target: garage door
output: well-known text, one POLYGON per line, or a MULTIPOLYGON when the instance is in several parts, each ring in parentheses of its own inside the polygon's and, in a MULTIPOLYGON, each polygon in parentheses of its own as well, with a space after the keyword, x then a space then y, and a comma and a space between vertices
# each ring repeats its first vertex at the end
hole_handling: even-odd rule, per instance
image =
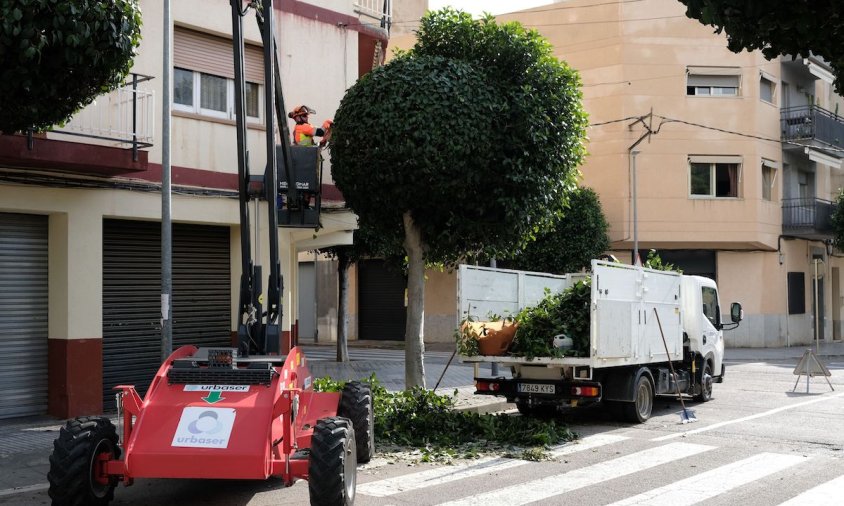
POLYGON ((406 282, 404 276, 395 269, 388 269, 382 260, 367 260, 358 263, 358 284, 359 306, 358 338, 365 340, 392 340, 403 341, 405 332, 406 312, 404 301, 406 282))
POLYGON ((0 418, 41 414, 47 411, 48 270, 48 216, 0 213, 0 383, 2 390, 0 397, 0 418))
MULTIPOLYGON (((106 411, 115 410, 113 386, 120 384, 134 384, 142 396, 160 365, 160 295, 161 291, 160 268, 160 223, 117 220, 105 220, 103 235, 103 371, 104 407, 106 411)), ((227 227, 173 224, 173 348, 189 344, 199 346, 231 346, 230 233, 227 227)))

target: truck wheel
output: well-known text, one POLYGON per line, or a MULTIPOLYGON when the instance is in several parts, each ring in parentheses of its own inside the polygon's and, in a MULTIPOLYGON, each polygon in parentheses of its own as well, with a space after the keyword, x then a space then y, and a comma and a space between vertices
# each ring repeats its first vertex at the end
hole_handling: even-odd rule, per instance
POLYGON ((700 402, 706 402, 711 400, 713 385, 712 370, 709 361, 704 361, 704 363, 700 373, 700 392, 694 396, 694 400, 700 402))
POLYGON ((634 423, 644 423, 651 415, 654 396, 652 384, 648 376, 641 374, 636 382, 634 393, 634 402, 623 402, 621 408, 622 414, 622 418, 626 421, 634 423))
POLYGON ((341 417, 331 417, 318 420, 314 429, 311 441, 308 483, 311 506, 351 506, 355 500, 357 463, 354 427, 349 419, 341 417))
POLYGON ((346 417, 351 421, 355 432, 357 455, 357 463, 364 463, 369 462, 375 453, 373 397, 370 386, 356 381, 346 383, 343 389, 338 411, 338 416, 346 417))
POLYGON ((118 477, 108 477, 103 479, 97 469, 99 456, 107 455, 110 460, 119 458, 121 453, 115 427, 108 418, 90 417, 81 417, 67 422, 60 430, 58 438, 54 440, 54 449, 49 459, 50 469, 47 476, 49 483, 48 493, 52 500, 53 506, 73 506, 82 505, 105 506, 113 499, 118 477))

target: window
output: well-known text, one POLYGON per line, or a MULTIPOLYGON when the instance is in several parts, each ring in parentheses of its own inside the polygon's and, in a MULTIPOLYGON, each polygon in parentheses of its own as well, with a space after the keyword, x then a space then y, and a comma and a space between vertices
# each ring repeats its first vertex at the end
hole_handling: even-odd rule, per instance
POLYGON ((687 67, 687 86, 686 95, 691 96, 738 96, 740 85, 740 69, 728 67, 687 67))
POLYGON ((810 187, 809 182, 810 176, 808 172, 802 171, 797 171, 798 187, 798 198, 803 199, 809 199, 811 195, 810 194, 810 187))
POLYGON ((768 161, 763 159, 761 167, 762 179, 762 199, 768 201, 772 201, 773 190, 776 178, 777 168, 776 170, 775 162, 768 161))
POLYGON ((763 75, 760 78, 760 100, 773 104, 775 103, 774 99, 775 85, 774 81, 770 79, 763 75))
POLYGON ((713 326, 717 326, 718 322, 718 313, 717 309, 718 305, 717 293, 716 289, 709 287, 702 287, 702 297, 703 313, 713 326))
MULTIPOLYGON (((174 109, 199 114, 206 116, 227 119, 235 119, 234 104, 234 81, 223 77, 179 68, 174 68, 174 109)), ((247 118, 253 122, 261 122, 261 104, 263 103, 262 86, 256 83, 247 82, 245 98, 247 118)))
POLYGON ((691 160, 690 167, 690 195, 694 197, 735 198, 739 197, 740 163, 725 163, 691 160))
MULTIPOLYGON (((174 31, 173 59, 174 63, 173 96, 175 110, 216 118, 235 120, 234 81, 234 67, 231 40, 179 26, 175 26, 174 31)), ((245 95, 246 115, 250 122, 261 122, 263 97, 263 55, 261 47, 253 44, 246 44, 244 48, 244 72, 246 83, 245 95)))

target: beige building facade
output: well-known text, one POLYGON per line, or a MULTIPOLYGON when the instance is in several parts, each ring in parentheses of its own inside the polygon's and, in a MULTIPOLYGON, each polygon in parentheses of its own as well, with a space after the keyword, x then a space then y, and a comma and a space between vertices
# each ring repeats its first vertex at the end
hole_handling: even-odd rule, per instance
MULTIPOLYGON (((0 136, 0 366, 4 397, 0 402, 0 418, 46 413, 64 418, 113 409, 112 385, 137 382, 142 390, 160 364, 161 317, 160 254, 162 148, 161 127, 163 15, 161 2, 140 0, 143 19, 142 42, 126 87, 100 98, 57 131, 36 135, 0 136)), ((173 344, 230 345, 237 327, 240 274, 240 232, 237 193, 237 144, 234 124, 231 8, 228 1, 180 0, 172 3, 173 37, 172 187, 173 253, 173 344)), ((287 108, 303 103, 317 110, 315 125, 332 116, 347 88, 384 58, 375 48, 388 48, 391 2, 340 0, 324 1, 278 0, 274 2, 279 62, 287 108)), ((298 253, 318 247, 350 243, 357 222, 331 181, 328 161, 323 170, 321 229, 279 228, 281 270, 284 277, 282 339, 295 342, 298 330, 298 253)), ((260 35, 252 12, 244 20, 246 42, 247 114, 251 174, 263 174, 265 126, 260 35)), ((257 235, 256 264, 266 263, 268 227, 265 201, 251 223, 257 235)))
MULTIPOLYGON (((828 64, 810 54, 767 61, 759 52, 730 53, 725 37, 685 16, 685 6, 673 0, 645 0, 638 2, 574 0, 498 16, 499 22, 515 20, 542 33, 551 43, 556 56, 578 70, 583 82, 584 106, 590 117, 587 160, 581 169, 584 184, 597 190, 609 222, 613 253, 629 263, 636 238, 643 257, 650 248, 688 273, 714 277, 720 288, 723 308, 733 301, 742 302, 746 317, 738 329, 725 333, 727 347, 767 347, 807 345, 817 336, 822 341, 842 340, 841 253, 832 247, 829 217, 844 181, 844 118, 840 117, 843 99, 834 93, 828 64)), ((425 341, 449 342, 458 320, 455 298, 456 288, 454 274, 436 273, 429 277, 426 296, 425 341)), ((413 44, 401 37, 404 47, 413 44)))

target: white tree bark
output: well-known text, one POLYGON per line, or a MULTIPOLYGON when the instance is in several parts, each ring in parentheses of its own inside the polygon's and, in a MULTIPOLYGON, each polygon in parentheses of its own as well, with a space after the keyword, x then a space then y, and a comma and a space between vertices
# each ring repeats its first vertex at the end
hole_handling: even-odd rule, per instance
POLYGON ((424 271, 425 264, 424 255, 424 245, 422 241, 421 232, 413 220, 409 212, 405 212, 403 216, 405 235, 404 245, 408 258, 408 270, 407 293, 408 301, 405 338, 406 384, 407 389, 417 386, 425 387, 424 358, 424 271))

